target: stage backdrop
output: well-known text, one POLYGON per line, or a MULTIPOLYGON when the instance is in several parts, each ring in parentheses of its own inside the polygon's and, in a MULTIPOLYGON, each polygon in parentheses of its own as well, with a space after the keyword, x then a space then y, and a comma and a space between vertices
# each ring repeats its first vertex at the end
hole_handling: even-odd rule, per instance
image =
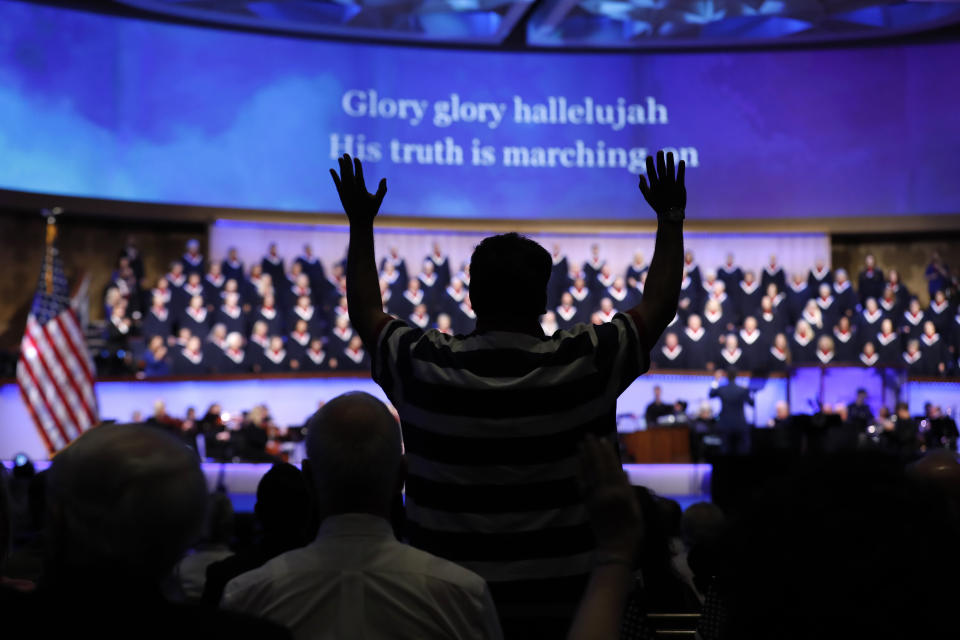
POLYGON ((3 1, 0 9, 0 188, 121 200, 297 211, 334 211, 340 208, 326 171, 338 153, 349 152, 367 161, 369 183, 387 175, 390 186, 384 213, 447 218, 631 219, 643 208, 634 177, 645 155, 662 146, 687 160, 691 215, 699 219, 944 214, 960 212, 960 183, 954 175, 956 150, 960 145, 960 82, 955 82, 960 43, 774 52, 615 54, 510 53, 346 44, 165 24, 3 1))

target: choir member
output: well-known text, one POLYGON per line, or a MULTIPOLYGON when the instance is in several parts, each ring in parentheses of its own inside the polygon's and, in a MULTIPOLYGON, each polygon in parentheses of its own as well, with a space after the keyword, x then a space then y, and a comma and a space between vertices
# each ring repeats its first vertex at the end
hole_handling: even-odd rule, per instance
POLYGON ((642 274, 648 270, 649 266, 645 260, 642 252, 638 251, 634 253, 632 264, 627 267, 625 275, 625 281, 629 287, 634 288, 639 281, 642 274))
MULTIPOLYGON (((700 290, 688 273, 684 270, 678 301, 678 311, 685 317, 692 313, 699 313, 702 309, 700 290)), ((646 279, 646 271, 641 276, 631 288, 636 292, 633 296, 635 305, 643 294, 635 286, 646 279)))
POLYGON ((347 317, 336 318, 334 327, 330 333, 329 350, 333 357, 337 357, 338 360, 354 336, 354 332, 347 317))
POLYGON ((239 303, 239 296, 235 293, 229 293, 214 315, 214 323, 221 323, 225 325, 228 333, 238 332, 245 333, 247 323, 245 315, 239 303))
POLYGON ((718 344, 715 340, 711 340, 702 324, 701 316, 692 313, 687 319, 685 328, 681 336, 681 343, 684 348, 688 367, 692 369, 699 369, 714 370, 716 363, 715 358, 718 344))
POLYGON ((554 244, 551 256, 552 260, 551 274, 548 283, 548 308, 552 308, 559 304, 560 297, 570 284, 568 276, 570 267, 568 259, 558 244, 554 244))
POLYGON ((186 282, 181 289, 182 293, 180 297, 181 304, 188 305, 194 296, 200 297, 204 306, 207 306, 212 311, 214 307, 208 306, 207 297, 205 293, 205 288, 202 283, 202 278, 201 274, 197 272, 193 272, 188 275, 186 282))
POLYGON ((810 270, 808 277, 808 285, 811 292, 815 292, 819 290, 820 285, 824 283, 831 284, 834 280, 832 271, 827 267, 824 259, 821 257, 816 259, 814 268, 810 270))
POLYGON ((805 322, 810 329, 818 335, 824 331, 826 327, 821 309, 816 300, 809 300, 805 307, 800 319, 797 324, 801 321, 805 322))
POLYGON ((163 297, 156 294, 153 298, 153 302, 148 311, 143 315, 142 324, 142 334, 148 341, 155 336, 160 336, 165 339, 172 334, 173 319, 168 308, 164 302, 163 297))
POLYGON ((451 316, 453 332, 458 335, 467 335, 474 332, 476 325, 476 314, 473 310, 469 293, 451 316))
POLYGON ((395 246, 391 246, 388 251, 388 255, 381 260, 380 269, 382 274, 385 270, 388 262, 396 272, 401 283, 406 283, 409 279, 408 273, 405 261, 399 254, 399 249, 395 246))
POLYGON ((435 241, 432 244, 432 249, 426 260, 433 264, 433 268, 438 280, 437 284, 439 290, 448 285, 451 279, 451 270, 448 256, 444 254, 439 243, 435 241))
POLYGON ((885 318, 881 323, 881 330, 876 336, 876 347, 879 358, 881 364, 889 365, 898 363, 901 359, 901 352, 900 336, 894 329, 893 321, 889 318, 885 318))
POLYGON ((611 322, 618 312, 610 298, 604 297, 600 303, 600 308, 596 313, 600 323, 604 324, 611 322))
POLYGON ((684 268, 687 274, 693 280, 695 285, 699 286, 702 279, 702 274, 698 264, 696 263, 694 254, 692 250, 687 250, 684 255, 684 268))
POLYGON ((769 356, 767 362, 767 371, 773 373, 786 373, 792 364, 792 358, 788 341, 786 335, 782 333, 777 333, 769 350, 769 356))
POLYGON ((173 355, 168 349, 162 336, 153 336, 149 341, 148 348, 143 355, 144 366, 143 373, 145 377, 169 376, 172 372, 173 355))
POLYGON ((370 369, 370 360, 369 356, 363 347, 362 340, 358 335, 354 335, 344 351, 342 359, 338 359, 339 365, 339 369, 345 371, 365 371, 370 369))
POLYGON ((416 306, 425 303, 425 295, 421 288, 420 281, 418 278, 410 278, 407 282, 407 288, 403 291, 401 295, 391 298, 392 306, 390 313, 400 318, 405 318, 411 314, 416 306))
POLYGON ((757 316, 758 326, 763 333, 768 336, 775 336, 776 334, 784 332, 787 325, 787 319, 783 311, 774 307, 772 300, 769 296, 763 296, 760 301, 759 311, 757 316))
POLYGON ((312 341, 312 336, 309 324, 304 319, 297 319, 294 329, 290 334, 286 343, 286 349, 293 360, 301 361, 312 341))
POLYGON ((416 327, 425 330, 429 328, 431 324, 431 316, 425 304, 421 304, 414 307, 413 312, 406 318, 407 322, 416 327))
POLYGON ((813 297, 815 293, 802 273, 798 272, 794 272, 785 290, 787 306, 789 317, 788 321, 792 323, 799 319, 808 300, 813 297))
POLYGON ((173 364, 173 372, 176 375, 187 376, 193 376, 206 374, 210 372, 210 367, 204 355, 201 339, 197 336, 193 336, 189 338, 185 347, 181 349, 175 354, 173 364))
POLYGON ((268 348, 264 350, 263 357, 260 363, 260 368, 263 373, 279 373, 299 369, 299 362, 290 357, 284 346, 283 339, 279 336, 271 336, 268 348))
POLYGON ((267 252, 262 259, 260 265, 262 273, 270 275, 274 283, 279 285, 285 277, 286 271, 283 258, 279 254, 278 248, 276 243, 270 243, 267 252))
POLYGON ((838 269, 835 273, 832 289, 832 294, 836 300, 838 315, 842 314, 850 316, 857 307, 858 301, 856 293, 853 289, 848 277, 847 272, 843 269, 838 269))
POLYGON ((193 337, 195 336, 202 340, 206 337, 209 330, 210 320, 209 314, 205 305, 201 295, 196 295, 191 298, 188 306, 180 316, 178 320, 178 326, 188 329, 193 337))
POLYGON ((179 349, 181 348, 185 348, 189 341, 192 335, 189 329, 184 327, 180 327, 177 332, 177 334, 173 341, 173 345, 179 349))
POLYGON ((440 333, 447 335, 453 335, 452 320, 450 315, 446 313, 442 313, 437 316, 436 330, 440 333))
MULTIPOLYGON (((540 319, 541 328, 545 336, 550 337, 554 335, 559 329, 555 313, 551 311, 546 311, 540 319)), ((439 317, 438 319, 438 330, 439 328, 439 317)))
POLYGON ((703 305, 705 305, 707 300, 713 295, 716 283, 720 280, 718 280, 716 271, 712 270, 706 270, 703 274, 700 284, 700 299, 703 305))
POLYGON ((741 368, 750 371, 757 371, 762 369, 767 358, 768 341, 759 328, 755 316, 748 316, 744 319, 743 327, 739 332, 739 344, 743 354, 741 368))
POLYGON ((725 261, 721 266, 717 273, 717 278, 725 284, 727 290, 732 291, 738 286, 739 282, 743 280, 744 275, 742 269, 736 265, 733 253, 727 253, 725 261))
POLYGON ((714 283, 714 288, 708 300, 716 301, 720 306, 724 317, 731 323, 736 324, 739 320, 737 315, 735 302, 728 295, 725 281, 719 280, 714 283))
POLYGON ((252 305, 245 303, 242 294, 240 290, 238 281, 231 278, 226 280, 223 288, 220 293, 220 300, 218 304, 223 302, 229 294, 235 294, 239 303, 243 309, 245 313, 249 314, 252 309, 252 305))
POLYGON ((759 307, 764 293, 761 289, 761 284, 756 278, 753 270, 747 270, 744 275, 744 279, 740 282, 736 291, 736 315, 738 319, 742 319, 754 313, 759 307))
POLYGON ((768 263, 764 268, 761 280, 763 289, 772 283, 777 285, 778 290, 783 291, 786 287, 786 275, 775 254, 770 254, 768 263))
POLYGON ((247 373, 253 369, 253 364, 244 347, 244 339, 242 334, 237 332, 227 334, 226 347, 223 351, 220 363, 217 367, 220 373, 230 374, 247 373))
POLYGON ((126 259, 132 271, 137 282, 141 282, 144 278, 145 272, 142 257, 137 246, 136 238, 132 235, 127 237, 125 246, 121 249, 120 256, 126 259))
POLYGON ((919 343, 919 348, 926 363, 926 368, 928 371, 928 375, 934 375, 945 372, 948 359, 948 350, 934 322, 927 319, 923 326, 923 332, 920 336, 919 343))
POLYGON ((346 279, 343 265, 336 263, 330 267, 330 272, 322 287, 316 287, 323 306, 327 308, 331 307, 341 297, 346 296, 346 279))
POLYGON ((819 288, 818 296, 815 300, 816 304, 820 311, 822 318, 823 330, 827 330, 835 325, 837 321, 844 311, 837 297, 833 295, 833 290, 828 284, 824 283, 819 288))
POLYGON ((588 310, 577 307, 574 303, 573 296, 568 292, 564 292, 561 298, 561 303, 556 309, 557 323, 561 330, 568 330, 577 324, 586 321, 588 310))
POLYGON ((789 344, 793 363, 800 365, 813 364, 816 360, 815 353, 815 335, 813 330, 806 320, 800 318, 797 322, 789 344))
MULTIPOLYGON (((645 284, 649 271, 642 273, 636 285, 632 290, 634 305, 639 304, 643 297, 645 284)), ((700 303, 695 301, 699 300, 699 290, 691 290, 691 305, 687 305, 689 310, 696 310, 700 308, 700 303)), ((683 303, 684 295, 682 291, 680 297, 678 300, 678 306, 683 303)))
POLYGON ((876 366, 879 361, 879 355, 876 350, 874 343, 868 340, 869 341, 864 342, 861 352, 859 355, 859 361, 863 366, 870 367, 876 366))
POLYGON ((606 264, 606 260, 600 257, 600 248, 599 244, 592 244, 590 248, 591 254, 589 259, 583 263, 582 268, 585 281, 591 285, 596 281, 596 277, 600 272, 601 268, 606 264))
POLYGON ((227 331, 225 326, 221 324, 214 324, 202 346, 205 360, 211 371, 216 371, 217 366, 220 362, 223 351, 227 348, 227 331))
POLYGON ((915 297, 910 300, 908 308, 903 314, 900 323, 900 331, 909 339, 917 339, 922 331, 923 324, 926 319, 926 315, 920 306, 919 300, 915 297))
POLYGON ((119 350, 123 350, 127 348, 132 326, 131 320, 127 315, 127 302, 120 297, 110 310, 110 315, 108 319, 106 336, 108 344, 112 349, 119 350))
POLYGON ((905 309, 911 297, 912 297, 907 287, 902 282, 898 271, 894 269, 889 269, 887 277, 886 285, 884 289, 888 288, 892 290, 900 309, 905 309))
POLYGON ((862 339, 871 338, 880 330, 880 325, 882 321, 886 316, 880 308, 875 298, 870 297, 866 299, 863 310, 858 318, 858 332, 862 339))
POLYGON ((739 346, 739 342, 736 334, 728 333, 724 340, 724 347, 720 350, 718 360, 719 368, 737 370, 743 368, 743 352, 739 346))
POLYGON ((716 348, 723 336, 732 326, 732 322, 725 316, 719 303, 715 299, 707 300, 702 318, 703 326, 706 331, 708 340, 716 348))
POLYGON ((836 358, 836 354, 833 339, 828 335, 822 335, 817 341, 817 348, 815 354, 818 362, 822 365, 832 364, 836 358))
POLYGON ((612 269, 609 264, 602 265, 591 286, 592 291, 595 298, 599 298, 603 296, 605 291, 615 283, 616 277, 613 273, 612 269))
POLYGON ((436 271, 434 263, 430 260, 426 260, 423 264, 422 269, 417 278, 420 283, 420 288, 423 293, 423 303, 434 313, 439 300, 439 293, 445 287, 445 283, 441 283, 439 276, 436 271))
POLYGON ((401 280, 399 272, 392 261, 386 261, 380 272, 380 280, 386 283, 393 295, 399 296, 402 292, 405 280, 401 280))
POLYGON ((221 270, 221 264, 213 261, 210 265, 202 283, 204 288, 205 301, 208 307, 217 308, 221 302, 220 295, 226 283, 226 279, 221 270))
POLYGON ((162 277, 157 280, 155 287, 146 292, 146 295, 149 295, 148 304, 140 305, 145 308, 150 306, 155 298, 160 298, 163 305, 172 310, 172 304, 174 296, 169 282, 166 277, 162 277))
POLYGON ((311 286, 318 287, 326 278, 324 269, 319 257, 315 255, 310 244, 307 243, 303 245, 303 253, 295 259, 295 264, 299 264, 303 273, 307 274, 310 280, 311 286))
MULTIPOLYGON (((264 274, 261 264, 256 264, 251 266, 249 275, 245 281, 241 283, 241 297, 251 304, 258 304, 262 299, 266 292, 273 289, 273 278, 268 274, 264 274)), ((275 290, 273 295, 277 296, 275 290)))
POLYGON ((238 283, 244 280, 245 272, 244 263, 240 260, 236 247, 229 247, 226 258, 221 262, 221 271, 226 278, 236 280, 238 283))
POLYGON ((687 363, 685 351, 679 340, 678 336, 674 331, 666 332, 663 345, 652 354, 653 364, 660 369, 685 369, 689 368, 687 363))
POLYGON ((177 261, 170 264, 169 272, 164 276, 168 283, 171 291, 176 291, 181 289, 186 282, 186 273, 185 275, 182 262, 177 261))
POLYGON ((469 262, 465 262, 461 267, 460 271, 457 273, 456 277, 461 280, 466 288, 469 289, 470 285, 470 266, 469 262))
POLYGON ((285 332, 284 316, 277 307, 273 293, 268 292, 263 298, 262 304, 259 305, 251 318, 251 322, 255 325, 259 322, 266 324, 265 336, 274 335, 281 335, 285 332))
POLYGON ((313 305, 323 304, 322 296, 318 296, 310 284, 309 276, 301 272, 292 274, 293 280, 288 280, 281 289, 285 295, 281 298, 281 303, 285 309, 292 310, 293 307, 301 297, 307 297, 313 305))
POLYGON ((270 332, 268 323, 262 320, 258 320, 253 325, 247 350, 253 364, 257 366, 261 364, 263 353, 269 346, 269 335, 278 335, 280 334, 270 332))
POLYGON ((181 261, 185 274, 195 273, 202 274, 205 270, 204 258, 200 251, 200 247, 199 243, 196 239, 192 239, 187 242, 186 247, 187 251, 183 255, 181 261))
POLYGON ((943 290, 938 290, 935 293, 925 314, 928 320, 933 322, 939 332, 943 333, 947 331, 953 316, 952 310, 943 290))
POLYGON ((625 311, 633 307, 635 303, 632 291, 627 287, 623 277, 617 277, 614 281, 612 285, 605 290, 604 295, 612 300, 615 307, 619 310, 625 311))
POLYGON ((439 308, 441 312, 451 315, 454 311, 463 301, 468 293, 460 278, 453 278, 448 286, 446 286, 440 298, 439 308))
POLYGON ((318 337, 314 337, 311 341, 309 349, 305 353, 303 358, 299 361, 300 365, 300 370, 309 372, 328 371, 336 369, 338 365, 337 359, 329 356, 324 349, 323 341, 318 337))
POLYGON ((906 365, 909 375, 915 376, 932 375, 930 364, 924 356, 923 352, 920 349, 920 341, 916 339, 908 339, 906 350, 902 355, 902 362, 906 365))
POLYGON ((577 277, 574 281, 572 286, 568 289, 568 293, 573 297, 574 304, 583 309, 586 314, 591 313, 594 307, 593 297, 590 290, 586 285, 584 278, 577 277))
POLYGON ((859 350, 859 343, 857 337, 857 333, 847 316, 841 316, 833 330, 833 341, 836 354, 836 361, 845 363, 854 362, 859 350))
POLYGON ((885 287, 883 271, 876 266, 875 257, 871 254, 866 254, 864 261, 864 268, 860 273, 858 279, 858 291, 861 304, 864 304, 867 298, 879 298, 882 294, 885 287))
POLYGON ((779 309, 786 299, 786 295, 777 288, 775 284, 771 283, 767 287, 764 293, 765 296, 770 297, 774 308, 779 309))
POLYGON ((389 313, 390 304, 393 293, 386 281, 380 279, 379 283, 381 299, 381 303, 384 313, 389 313))
POLYGON ((296 304, 291 311, 287 318, 286 326, 290 327, 295 326, 298 320, 303 320, 307 322, 310 332, 319 335, 323 333, 326 328, 326 323, 322 317, 318 309, 313 305, 309 296, 303 295, 298 298, 296 304))

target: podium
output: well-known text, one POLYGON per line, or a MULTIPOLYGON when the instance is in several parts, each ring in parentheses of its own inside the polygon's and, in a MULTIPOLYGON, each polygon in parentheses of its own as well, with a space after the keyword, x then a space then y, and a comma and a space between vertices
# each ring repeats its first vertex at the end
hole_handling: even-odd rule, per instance
POLYGON ((636 431, 631 433, 621 434, 625 449, 635 462, 640 464, 651 463, 671 464, 691 462, 690 447, 690 429, 685 426, 670 426, 668 427, 652 427, 642 431, 636 431))

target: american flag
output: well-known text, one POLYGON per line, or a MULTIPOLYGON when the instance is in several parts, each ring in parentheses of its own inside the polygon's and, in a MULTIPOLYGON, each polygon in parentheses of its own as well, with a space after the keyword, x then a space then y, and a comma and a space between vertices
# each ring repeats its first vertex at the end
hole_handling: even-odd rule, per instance
POLYGON ((17 379, 23 399, 43 440, 52 455, 98 422, 96 397, 94 391, 94 368, 77 317, 71 308, 62 263, 56 245, 56 227, 51 216, 47 223, 46 249, 37 288, 21 345, 17 368, 17 379))

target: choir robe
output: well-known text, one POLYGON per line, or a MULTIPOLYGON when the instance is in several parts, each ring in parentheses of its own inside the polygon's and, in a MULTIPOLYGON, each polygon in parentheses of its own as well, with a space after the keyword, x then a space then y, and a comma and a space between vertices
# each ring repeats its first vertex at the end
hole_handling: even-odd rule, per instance
MULTIPOLYGON (((242 299, 246 304, 257 305, 262 304, 263 298, 260 292, 260 278, 251 278, 243 280, 240 284, 239 291, 242 299)), ((275 298, 275 303, 282 306, 286 301, 286 297, 285 293, 274 286, 275 298)))
MULTIPOLYGON (((400 274, 395 270, 392 274, 388 275, 381 272, 380 279, 385 281, 388 289, 393 297, 401 295, 408 282, 400 278, 400 274)), ((328 282, 325 279, 324 282, 328 282)))
POLYGON ((905 311, 901 316, 900 321, 900 327, 901 333, 909 339, 918 339, 923 331, 923 325, 927 318, 925 313, 922 310, 915 315, 910 313, 909 311, 905 311))
POLYGON ((785 333, 787 322, 784 317, 784 313, 776 309, 766 314, 760 310, 755 311, 759 330, 767 337, 775 336, 779 333, 785 333))
MULTIPOLYGON (((682 280, 681 285, 678 302, 678 310, 684 319, 694 312, 699 315, 702 311, 702 302, 703 297, 701 294, 702 289, 689 275, 682 280)), ((639 290, 634 289, 635 305, 643 295, 639 290)))
POLYGON ((739 284, 743 279, 743 271, 740 267, 735 265, 731 266, 724 264, 717 271, 717 278, 725 283, 726 287, 726 291, 731 292, 736 290, 739 284))
POLYGON ((303 320, 307 322, 308 326, 308 331, 313 334, 321 334, 327 329, 327 322, 316 306, 312 305, 306 308, 298 306, 293 307, 287 317, 287 327, 295 327, 298 320, 303 320))
POLYGON ((806 311, 801 315, 801 319, 805 320, 810 326, 816 337, 818 337, 828 331, 827 326, 826 319, 821 316, 819 320, 820 325, 817 324, 818 320, 813 314, 809 314, 806 311))
POLYGON ((177 316, 188 307, 191 300, 194 296, 199 296, 203 299, 205 305, 207 297, 205 294, 205 290, 202 284, 193 285, 186 283, 173 293, 171 300, 171 309, 177 316))
POLYGON ((728 369, 747 370, 743 350, 739 347, 732 351, 728 350, 725 346, 719 350, 717 358, 717 367, 721 369, 728 369))
POLYGON ((932 375, 936 368, 936 363, 932 363, 924 356, 923 351, 918 351, 911 356, 908 352, 903 352, 901 358, 902 363, 907 367, 908 375, 915 376, 923 376, 932 375))
POLYGON ((736 304, 730 295, 725 292, 721 296, 712 295, 704 300, 704 305, 709 300, 716 300, 720 305, 723 316, 729 322, 737 325, 739 320, 738 316, 736 304))
POLYGON ((311 287, 318 288, 326 279, 326 275, 322 263, 316 255, 310 256, 302 255, 297 257, 295 263, 300 265, 302 272, 306 274, 310 280, 311 287))
POLYGON ((822 270, 818 271, 815 267, 810 270, 808 277, 808 286, 811 292, 811 297, 817 294, 822 283, 826 283, 832 286, 833 282, 833 274, 832 270, 825 266, 822 270))
POLYGON ((388 304, 388 309, 389 313, 399 318, 405 318, 411 314, 416 306, 420 304, 427 304, 426 294, 421 290, 414 294, 408 289, 404 289, 400 295, 392 296, 388 304))
POLYGON ((858 289, 860 303, 862 304, 870 297, 878 299, 882 296, 885 285, 884 273, 881 269, 877 268, 865 269, 860 272, 858 279, 858 289))
POLYGON ((775 269, 771 269, 769 264, 764 267, 760 280, 762 291, 766 291, 768 287, 771 283, 776 285, 778 291, 784 291, 786 287, 786 276, 782 267, 778 264, 775 269))
POLYGON ((310 344, 312 337, 309 331, 301 333, 295 331, 290 333, 284 347, 288 353, 290 358, 300 362, 308 349, 310 348, 310 344))
POLYGON ((309 348, 304 354, 303 359, 299 360, 300 367, 300 371, 314 372, 321 371, 328 371, 332 370, 331 362, 331 358, 325 350, 315 351, 309 348))
POLYGON ((569 263, 567 258, 564 254, 563 256, 552 256, 553 263, 547 289, 548 297, 548 308, 552 308, 558 305, 562 294, 571 284, 569 278, 569 263))
POLYGON ((736 316, 739 323, 743 322, 744 318, 753 314, 760 306, 765 289, 762 289, 759 281, 754 281, 753 285, 748 285, 742 280, 738 285, 735 291, 736 305, 736 316))
POLYGON ((809 285, 806 283, 799 287, 792 281, 788 284, 785 290, 786 302, 786 309, 789 314, 789 323, 793 324, 799 319, 808 300, 816 295, 816 292, 810 289, 809 285))
POLYGON ((856 331, 852 328, 845 332, 841 332, 837 327, 834 327, 833 332, 834 347, 836 354, 835 358, 837 362, 846 363, 855 362, 862 345, 861 345, 856 331))
POLYGON ((354 334, 353 328, 349 327, 344 330, 336 327, 328 335, 327 350, 332 358, 340 359, 343 353, 347 348, 350 341, 354 334))
POLYGON ((221 294, 227 279, 221 274, 218 278, 213 278, 209 273, 205 275, 202 283, 204 291, 203 290, 204 301, 207 306, 218 307, 222 302, 221 294))
MULTIPOLYGON (((246 346, 246 354, 252 366, 257 367, 262 365, 264 352, 269 348, 269 338, 260 338, 255 335, 251 335, 248 343, 246 346)), ((275 336, 280 334, 271 334, 275 336)))
POLYGON ((207 311, 205 307, 202 307, 197 310, 189 307, 179 316, 178 325, 180 329, 186 328, 190 330, 191 334, 200 338, 205 339, 209 331, 211 316, 207 311))
POLYGON ((887 316, 879 307, 873 314, 865 309, 857 316, 857 331, 861 341, 861 346, 864 341, 880 332, 882 322, 887 316))
POLYGON ((821 311, 824 330, 834 326, 837 322, 839 318, 845 311, 836 296, 830 295, 825 299, 819 296, 815 299, 817 304, 821 311))
POLYGON ((885 365, 891 365, 901 363, 902 350, 900 336, 897 332, 893 332, 887 335, 881 333, 877 333, 874 343, 879 359, 879 363, 885 365))
POLYGON ((221 362, 223 352, 227 347, 226 341, 217 341, 211 336, 204 341, 202 347, 204 358, 209 368, 213 372, 219 372, 218 366, 221 362))
POLYGON ((432 319, 431 314, 427 313, 419 314, 415 312, 408 315, 405 319, 409 325, 417 329, 426 330, 432 326, 432 319))
POLYGON ((606 264, 606 260, 601 258, 597 259, 592 258, 584 262, 581 269, 584 275, 584 280, 588 287, 592 286, 592 283, 596 282, 596 277, 602 268, 606 264))
POLYGON ((591 289, 592 294, 597 305, 599 306, 599 302, 606 294, 606 290, 612 286, 616 279, 616 276, 612 273, 608 276, 604 276, 603 273, 598 273, 593 281, 591 289))
POLYGON ((152 306, 143 316, 142 320, 141 329, 142 334, 148 342, 153 336, 161 336, 165 338, 172 335, 173 319, 171 314, 168 309, 164 308, 158 310, 152 306))
POLYGON ((836 363, 840 361, 837 359, 835 350, 824 351, 818 348, 814 353, 816 359, 816 363, 824 366, 836 363))
POLYGON ((214 313, 213 324, 225 324, 228 333, 235 332, 245 334, 247 325, 247 320, 242 308, 238 305, 232 308, 227 307, 227 305, 220 305, 219 309, 214 313))
POLYGON ((787 360, 789 355, 788 352, 782 352, 772 345, 767 351, 766 366, 766 372, 771 373, 786 373, 789 369, 789 365, 787 360))
POLYGON ((451 328, 456 335, 467 335, 473 333, 476 327, 476 315, 472 308, 467 306, 466 302, 459 304, 451 316, 451 328))
POLYGON ((878 352, 876 352, 870 356, 863 352, 861 352, 858 357, 858 360, 861 365, 867 367, 873 367, 877 365, 880 361, 878 352))
POLYGON ((286 285, 281 289, 275 289, 282 294, 274 300, 284 309, 288 311, 293 309, 297 304, 300 297, 305 296, 309 298, 312 305, 323 307, 328 301, 330 305, 335 305, 339 300, 340 296, 329 296, 319 295, 319 290, 313 287, 301 287, 294 284, 286 285))
POLYGON ((424 258, 430 261, 434 264, 434 271, 437 277, 437 287, 441 290, 449 284, 451 279, 451 271, 449 261, 449 257, 446 255, 437 256, 433 251, 424 258))
POLYGON ((349 348, 345 349, 341 358, 338 358, 338 370, 347 371, 365 371, 370 369, 370 358, 367 352, 362 347, 355 352, 349 348))
POLYGON ((944 300, 943 304, 939 304, 933 299, 925 312, 926 319, 933 322, 939 333, 947 333, 954 315, 953 311, 948 300, 944 300))
POLYGON ((807 334, 806 340, 801 340, 798 334, 795 331, 788 340, 789 347, 792 355, 794 365, 804 365, 815 364, 817 361, 815 354, 816 348, 816 338, 814 333, 807 334))
POLYGON ((627 268, 625 274, 625 281, 629 287, 629 281, 631 278, 639 282, 644 273, 646 273, 649 269, 649 265, 645 263, 639 266, 632 262, 627 268))
POLYGON ((258 322, 262 321, 268 326, 267 335, 283 335, 285 331, 284 317, 275 305, 269 308, 261 306, 250 316, 250 326, 252 327, 258 322))
POLYGON ((245 271, 243 262, 238 260, 236 261, 232 261, 228 259, 224 259, 221 263, 221 272, 226 280, 234 279, 237 283, 239 287, 244 281, 244 275, 245 271))
POLYGON ((464 300, 469 291, 465 288, 461 288, 459 292, 455 291, 451 286, 447 286, 441 294, 438 309, 439 313, 445 313, 452 317, 454 312, 464 300))
POLYGON ((379 271, 382 273, 384 271, 386 263, 389 261, 393 263, 397 277, 400 283, 400 287, 405 287, 409 279, 407 267, 405 261, 401 258, 393 258, 388 256, 382 259, 380 263, 380 267, 379 271))
POLYGON ((626 286, 618 290, 611 285, 605 291, 602 297, 607 297, 611 299, 615 308, 620 311, 626 311, 632 308, 636 303, 634 295, 632 290, 626 286))
POLYGON ((176 375, 188 376, 203 375, 210 372, 210 364, 207 359, 202 350, 196 353, 190 353, 185 349, 181 349, 175 353, 173 363, 173 373, 176 375))
POLYGON ((713 347, 714 351, 718 348, 720 337, 724 335, 727 331, 728 318, 721 312, 718 316, 713 316, 708 313, 704 313, 702 319, 702 324, 707 334, 706 338, 713 347))
POLYGON ((939 363, 947 364, 949 360, 948 349, 945 341, 939 333, 935 333, 932 337, 924 333, 919 337, 920 347, 920 351, 923 355, 923 358, 929 371, 929 375, 935 375, 939 373, 938 368, 939 363))
POLYGON ((908 288, 904 285, 899 283, 894 285, 887 283, 884 288, 889 287, 893 290, 894 298, 901 309, 906 309, 911 298, 911 294, 908 288))
POLYGON ((197 273, 203 274, 206 270, 204 256, 201 254, 192 255, 189 253, 184 253, 181 259, 184 274, 197 273))
POLYGON ((573 304, 583 310, 587 317, 599 306, 599 301, 595 299, 591 292, 589 287, 585 286, 581 289, 577 289, 574 285, 567 290, 573 298, 573 304))
POLYGON ((836 300, 838 317, 841 314, 849 314, 857 308, 859 302, 856 294, 849 280, 840 285, 835 282, 832 287, 832 294, 836 300))
POLYGON ((901 317, 907 307, 906 303, 900 300, 900 298, 895 295, 891 298, 882 298, 878 299, 879 308, 888 316, 895 319, 901 317))
POLYGON ((657 349, 651 354, 653 363, 659 369, 677 370, 690 368, 687 362, 686 353, 684 347, 678 342, 674 349, 672 350, 664 344, 657 349))
POLYGON ((708 363, 716 364, 716 344, 711 342, 705 328, 701 327, 698 332, 694 332, 687 326, 680 334, 680 343, 684 348, 686 364, 688 369, 702 370, 708 368, 708 363))
POLYGON ((589 318, 583 310, 575 305, 565 309, 562 305, 557 307, 555 311, 558 328, 565 331, 570 329, 578 324, 587 322, 589 318))
POLYGON ((260 368, 263 373, 274 373, 287 372, 291 370, 290 362, 293 359, 287 351, 288 350, 282 348, 278 352, 268 348, 264 350, 262 359, 260 361, 260 368))
POLYGON ((222 351, 219 364, 216 369, 221 373, 228 374, 248 373, 252 371, 253 367, 253 363, 251 357, 245 349, 228 349, 222 351))
POLYGON ((435 273, 428 277, 423 272, 417 276, 420 283, 420 289, 423 294, 423 302, 427 307, 429 313, 436 315, 438 309, 438 305, 440 298, 439 294, 447 284, 441 284, 440 276, 435 273))
POLYGON ((743 352, 741 368, 750 371, 757 371, 762 370, 767 359, 769 341, 766 336, 758 329, 751 333, 747 333, 745 329, 741 329, 739 333, 739 347, 743 352))
POLYGON ((275 288, 279 290, 281 283, 287 281, 284 261, 282 257, 278 256, 271 256, 268 254, 263 257, 261 261, 262 272, 270 275, 275 288))

